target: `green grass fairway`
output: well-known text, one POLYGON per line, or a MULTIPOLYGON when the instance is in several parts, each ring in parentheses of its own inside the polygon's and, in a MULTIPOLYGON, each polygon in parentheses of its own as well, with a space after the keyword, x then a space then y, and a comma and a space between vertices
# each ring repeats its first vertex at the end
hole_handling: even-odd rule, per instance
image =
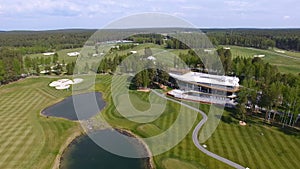
MULTIPOLYGON (((81 50, 81 48, 77 48, 73 49, 65 49, 57 51, 57 53, 59 57, 59 61, 62 62, 64 59, 65 63, 69 63, 77 60, 77 57, 71 57, 67 55, 67 53, 74 52, 80 52, 81 50)), ((37 54, 32 54, 27 56, 30 56, 31 58, 42 57, 46 58, 49 57, 53 57, 53 55, 51 56, 45 56, 41 53, 37 54)))
POLYGON ((43 78, 32 78, 0 87, 0 115, 1 119, 0 124, 0 168, 3 169, 35 169, 44 169, 51 168, 57 155, 61 147, 72 134, 79 131, 78 124, 70 121, 60 119, 41 117, 39 114, 42 109, 60 100, 70 94, 70 92, 58 91, 47 86, 51 79, 43 78))
POLYGON ((272 49, 269 51, 275 52, 280 54, 284 54, 290 56, 300 58, 300 52, 294 51, 289 51, 275 48, 273 49, 272 49), (284 51, 284 53, 278 52, 279 51, 284 51))
POLYGON ((145 125, 141 125, 137 127, 138 134, 139 132, 140 134, 141 135, 145 137, 148 137, 152 136, 157 135, 163 132, 162 130, 155 125, 153 124, 143 124, 145 125))
MULTIPOLYGON (((53 104, 70 95, 71 91, 59 91, 47 86, 54 79, 38 77, 40 78, 31 78, 0 87, 0 115, 1 119, 0 124, 0 168, 27 169, 50 169, 54 162, 62 147, 70 136, 81 131, 77 123, 55 118, 48 118, 38 115, 42 109, 53 104)), ((221 121, 218 127, 210 139, 203 143, 207 145, 209 150, 215 153, 240 164, 252 168, 265 168, 280 169, 282 168, 297 169, 300 158, 299 154, 300 136, 299 132, 293 135, 285 134, 276 127, 270 127, 262 125, 259 121, 253 120, 246 126, 239 126, 237 120, 233 119, 228 123, 221 121)), ((112 126, 127 129, 142 137, 148 137, 156 135, 168 129, 174 122, 178 116, 180 107, 177 103, 168 102, 165 109, 160 117, 152 122, 146 124, 138 123, 125 119, 116 109, 111 98, 110 85, 112 76, 108 75, 97 75, 95 89, 98 91, 103 91, 103 97, 107 101, 107 105, 101 114, 112 126)), ((185 138, 177 145, 168 151, 153 158, 157 169, 182 168, 197 168, 201 169, 214 168, 220 168, 225 169, 230 167, 204 154, 195 147, 192 141, 192 129, 185 138)), ((149 94, 135 91, 130 91, 130 97, 132 102, 137 109, 144 110, 147 104, 143 103, 148 101, 149 94), (139 102, 135 101, 140 98, 139 102)), ((201 105, 201 109, 207 112, 210 107, 207 105, 201 105)), ((186 108, 183 112, 187 115, 194 112, 186 108)), ((185 123, 194 124, 188 118, 185 123)), ((202 116, 198 115, 196 121, 199 122, 202 116)), ((229 117, 229 112, 225 111, 224 116, 229 117)), ((155 102, 160 99, 152 96, 155 102)), ((121 80, 125 76, 117 76, 121 80)))
MULTIPOLYGON (((213 152, 238 163, 251 168, 295 168, 295 169, 299 167, 298 161, 300 160, 299 151, 300 138, 300 134, 298 131, 298 136, 294 136, 285 134, 274 127, 263 126, 260 121, 250 123, 246 126, 240 126, 236 120, 230 124, 223 122, 220 123, 217 129, 210 139, 205 143, 207 145, 207 149, 213 152)), ((228 112, 225 112, 224 115, 228 117, 228 112)))
POLYGON ((173 159, 169 158, 164 160, 163 161, 163 167, 166 169, 176 169, 174 168, 183 169, 197 169, 197 167, 189 163, 181 161, 177 159, 173 159))
POLYGON ((298 56, 300 54, 293 52, 288 52, 284 54, 274 52, 274 51, 269 50, 265 50, 250 48, 234 46, 230 46, 233 58, 236 57, 241 56, 239 57, 244 57, 249 58, 247 57, 253 58, 255 54, 256 55, 265 55, 265 57, 263 59, 264 61, 277 66, 279 70, 280 71, 284 73, 291 73, 296 74, 300 73, 300 60, 298 56), (285 55, 297 58, 298 59, 287 58, 289 57, 284 57, 285 55))
MULTIPOLYGON (((241 126, 238 124, 238 120, 232 119, 230 124, 225 122, 221 121, 217 129, 210 139, 203 143, 207 145, 209 150, 244 166, 247 166, 251 168, 293 168, 297 169, 298 167, 297 163, 300 159, 299 153, 300 135, 299 133, 297 136, 284 134, 275 127, 272 128, 264 126, 259 122, 252 122, 251 126, 241 126), (265 133, 262 137, 261 133, 265 133)), ((111 76, 107 75, 97 75, 97 81, 96 90, 105 91, 104 97, 110 104, 103 110, 103 114, 105 117, 113 126, 128 129, 142 137, 148 137, 156 135, 164 131, 169 128, 178 116, 180 106, 172 102, 168 102, 165 110, 159 118, 151 123, 145 124, 134 123, 134 122, 127 120, 116 111, 111 98, 110 89, 111 76)), ((230 168, 230 167, 216 160, 205 155, 195 147, 192 141, 192 129, 189 134, 175 147, 168 151, 160 155, 155 156, 154 159, 155 164, 158 169, 163 169, 174 168, 175 163, 178 169, 178 166, 189 168, 195 167, 196 168, 230 168)), ((134 101, 137 97, 146 102, 149 94, 147 93, 133 91, 131 93, 131 101, 134 101)), ((209 110, 209 105, 201 105, 200 108, 206 112, 209 110)), ((229 116, 229 112, 225 111, 223 116, 229 116)), ((133 103, 138 110, 140 103, 137 104, 133 103)), ((197 121, 200 121, 201 117, 199 114, 197 121)), ((186 110, 183 112, 187 112, 190 110, 186 110)))

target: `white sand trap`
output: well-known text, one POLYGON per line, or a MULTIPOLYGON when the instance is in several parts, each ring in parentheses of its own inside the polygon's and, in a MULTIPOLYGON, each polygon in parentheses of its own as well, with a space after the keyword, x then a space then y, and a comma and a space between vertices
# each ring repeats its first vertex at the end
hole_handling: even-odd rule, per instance
POLYGON ((203 147, 206 148, 207 148, 207 145, 203 144, 203 147))
POLYGON ((52 87, 60 86, 61 84, 61 83, 57 81, 54 81, 50 83, 49 86, 52 87))
POLYGON ((239 120, 239 124, 242 126, 246 126, 246 122, 240 121, 239 120))
POLYGON ((62 85, 55 87, 57 90, 62 90, 70 88, 70 85, 62 85))
POLYGON ((74 80, 73 78, 73 84, 78 84, 84 81, 82 80, 84 79, 79 78, 75 78, 74 80))
POLYGON ((50 87, 54 87, 58 90, 61 90, 70 88, 70 85, 81 83, 84 80, 80 78, 75 78, 73 81, 69 79, 62 79, 55 81, 51 82, 49 85, 50 87))

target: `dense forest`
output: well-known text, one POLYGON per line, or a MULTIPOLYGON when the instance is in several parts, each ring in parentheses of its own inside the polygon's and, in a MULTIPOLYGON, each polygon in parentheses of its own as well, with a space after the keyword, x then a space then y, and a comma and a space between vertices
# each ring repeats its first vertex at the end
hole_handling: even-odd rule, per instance
MULTIPOLYGON (((0 47, 15 47, 23 54, 40 53, 49 51, 53 51, 61 49, 75 48, 82 47, 84 44, 96 30, 56 30, 52 31, 18 31, 0 32, 0 47)), ((202 31, 207 34, 212 43, 217 46, 220 45, 233 45, 266 49, 270 47, 276 47, 282 49, 289 50, 300 51, 300 29, 203 29, 202 31)), ((154 43, 159 45, 163 44, 164 36, 155 34, 146 34, 134 35, 126 38, 137 43, 154 43)), ((171 38, 166 44, 168 48, 177 49, 186 49, 186 46, 174 38, 171 38)), ((196 29, 190 29, 194 31, 196 29)), ((114 33, 112 30, 110 33, 114 33)))
POLYGON ((21 77, 21 75, 23 68, 23 64, 22 55, 18 52, 17 51, 6 48, 0 48, 0 86, 2 83, 6 83, 17 80, 21 77))
POLYGON ((208 36, 211 40, 214 45, 233 45, 245 47, 251 47, 263 49, 266 49, 270 47, 276 47, 281 49, 297 51, 300 51, 300 29, 218 29, 214 30, 209 29, 203 30, 208 36))
POLYGON ((283 126, 287 125, 292 126, 297 122, 298 118, 298 114, 300 110, 300 76, 291 74, 283 74, 277 71, 276 66, 272 66, 268 63, 264 63, 260 58, 248 59, 239 57, 234 59, 233 58, 232 68, 235 73, 241 80, 241 84, 242 86, 240 91, 238 94, 238 103, 237 107, 238 111, 238 117, 243 120, 246 120, 246 115, 248 111, 251 115, 253 112, 257 112, 257 106, 264 109, 261 110, 265 111, 265 116, 264 118, 266 122, 280 122, 283 126), (248 107, 248 110, 245 108, 248 107))
POLYGON ((20 31, 0 32, 0 47, 13 47, 17 50, 22 54, 26 54, 39 53, 53 51, 62 49, 75 48, 82 47, 88 39, 96 30, 56 30, 54 31, 20 31))

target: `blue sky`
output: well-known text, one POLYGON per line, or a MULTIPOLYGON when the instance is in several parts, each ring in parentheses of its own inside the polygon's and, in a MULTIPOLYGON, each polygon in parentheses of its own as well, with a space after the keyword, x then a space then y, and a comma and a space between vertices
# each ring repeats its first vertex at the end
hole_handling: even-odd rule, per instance
POLYGON ((300 28, 300 0, 233 0, 142 0, 0 0, 0 30, 41 30, 54 29, 77 28, 94 28, 99 29, 119 18, 135 14, 147 12, 159 12, 169 14, 184 19, 189 22, 198 27, 205 28, 232 28, 236 27, 267 28, 300 28))

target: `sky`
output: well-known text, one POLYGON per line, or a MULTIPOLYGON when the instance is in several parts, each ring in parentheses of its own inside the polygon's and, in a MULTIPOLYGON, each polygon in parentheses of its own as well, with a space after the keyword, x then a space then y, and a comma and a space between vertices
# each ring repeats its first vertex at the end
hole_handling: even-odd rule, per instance
POLYGON ((178 17, 200 28, 300 28, 300 0, 209 0, 0 0, 0 30, 47 30, 58 29, 85 28, 100 29, 113 22, 121 18, 132 15, 142 13, 155 12, 162 13, 178 17))

